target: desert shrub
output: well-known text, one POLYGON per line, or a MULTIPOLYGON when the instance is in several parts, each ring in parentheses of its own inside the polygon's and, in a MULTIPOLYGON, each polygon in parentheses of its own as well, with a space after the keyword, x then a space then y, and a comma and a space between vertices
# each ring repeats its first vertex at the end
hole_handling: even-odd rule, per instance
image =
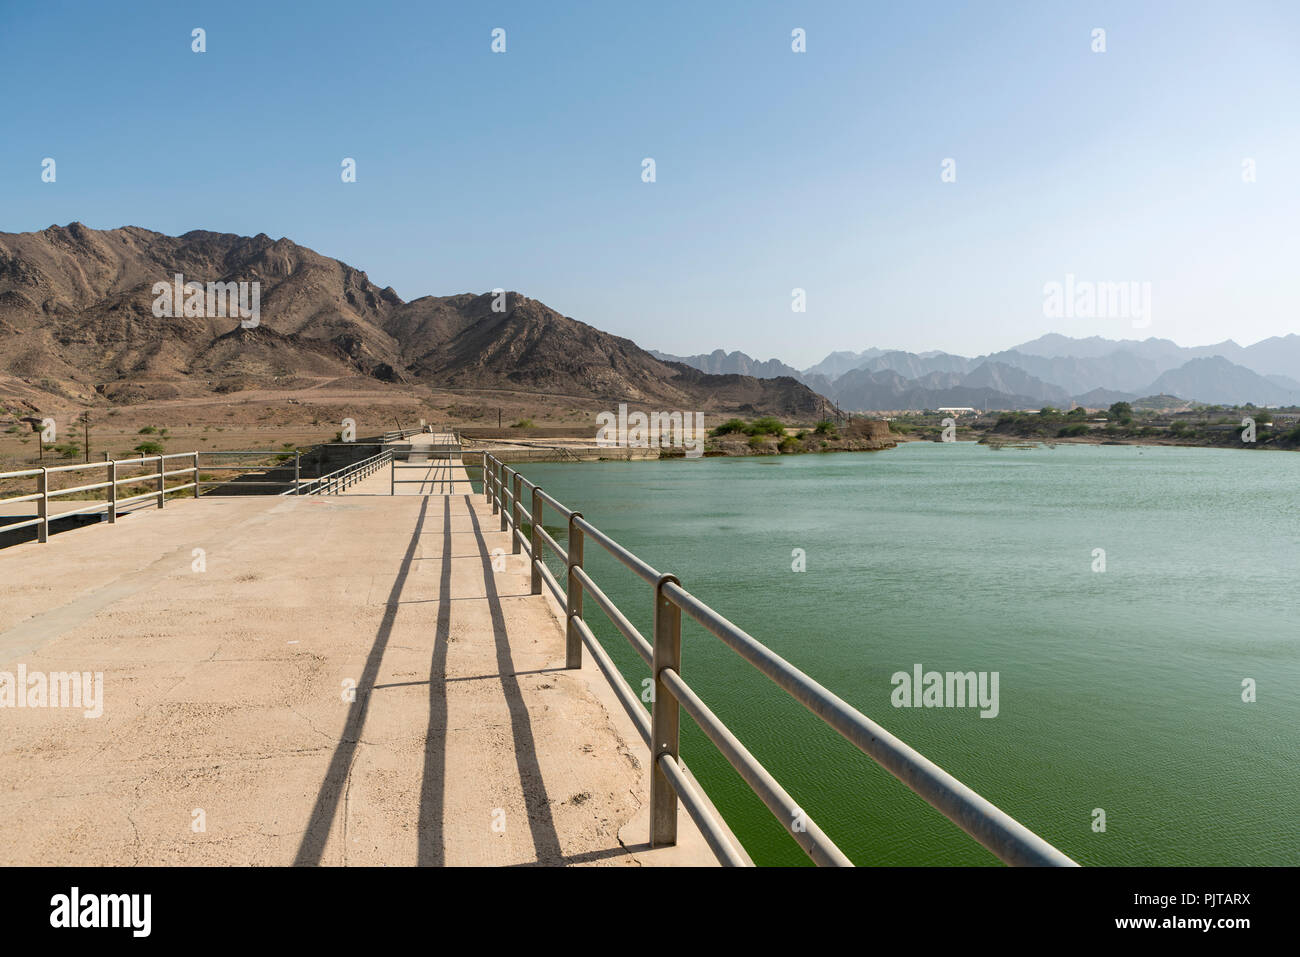
POLYGON ((785 428, 783 424, 775 418, 770 416, 765 416, 754 420, 749 427, 748 431, 750 435, 759 435, 768 434, 778 436, 784 435, 785 428))
POLYGON ((712 435, 717 436, 736 433, 748 434, 749 428, 748 424, 744 420, 737 418, 733 418, 712 429, 712 435))

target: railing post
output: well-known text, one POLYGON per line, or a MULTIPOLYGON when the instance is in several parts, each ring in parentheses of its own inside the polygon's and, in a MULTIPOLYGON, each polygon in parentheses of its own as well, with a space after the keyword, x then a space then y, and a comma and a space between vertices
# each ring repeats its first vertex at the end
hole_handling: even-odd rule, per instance
POLYGON ((531 577, 531 594, 541 594, 542 580, 540 566, 543 545, 541 537, 542 510, 543 504, 540 495, 541 489, 535 486, 532 491, 532 526, 530 559, 531 577))
POLYGON ((200 494, 200 488, 199 484, 200 480, 199 465, 199 454, 197 451, 193 453, 193 483, 194 487, 193 492, 195 498, 198 498, 200 494))
POLYGON ((110 482, 107 514, 109 523, 115 523, 117 516, 117 498, 118 484, 117 463, 115 459, 108 462, 108 477, 110 482))
POLYGON ((396 458, 395 454, 390 460, 390 496, 395 494, 395 484, 396 458))
POLYGON ((38 482, 37 490, 41 497, 37 502, 38 516, 41 520, 37 527, 38 543, 44 543, 48 541, 49 512, 48 487, 48 472, 46 467, 41 467, 38 482))
POLYGON ((511 536, 512 548, 512 554, 520 554, 521 548, 519 533, 521 529, 522 511, 522 503, 521 499, 522 489, 522 478, 519 472, 515 471, 513 475, 513 495, 512 510, 513 528, 511 536))
POLYGON ((582 619, 583 609, 583 589, 575 570, 583 568, 583 532, 576 525, 576 520, 582 517, 582 513, 574 511, 569 517, 567 545, 568 562, 566 616, 566 668, 576 669, 582 667, 582 637, 575 622, 582 619))
MULTIPOLYGON (((301 494, 301 454, 300 450, 295 450, 294 495, 296 496, 301 494)), ((196 455, 196 482, 197 480, 197 453, 196 455)))
POLYGON ((498 462, 494 462, 492 472, 493 493, 491 501, 493 515, 498 513, 500 506, 500 497, 501 493, 499 471, 504 467, 502 463, 498 462))
POLYGON ((166 468, 165 461, 161 453, 158 457, 158 482, 157 507, 161 509, 165 506, 165 474, 166 468))
POLYGON ((485 502, 489 502, 491 497, 488 479, 488 454, 485 449, 482 453, 482 466, 481 471, 483 490, 485 497, 485 502))
POLYGON ((508 527, 508 517, 507 504, 509 497, 509 475, 510 471, 509 467, 503 466, 502 479, 502 490, 500 514, 500 531, 506 531, 508 527))
POLYGON ((650 843, 652 848, 677 844, 677 795, 659 763, 666 756, 668 760, 677 761, 679 750, 679 704, 660 679, 661 671, 668 667, 681 674, 681 609, 663 594, 663 587, 666 582, 680 583, 674 575, 662 575, 655 586, 653 661, 654 682, 653 689, 651 753, 652 772, 650 796, 650 843))

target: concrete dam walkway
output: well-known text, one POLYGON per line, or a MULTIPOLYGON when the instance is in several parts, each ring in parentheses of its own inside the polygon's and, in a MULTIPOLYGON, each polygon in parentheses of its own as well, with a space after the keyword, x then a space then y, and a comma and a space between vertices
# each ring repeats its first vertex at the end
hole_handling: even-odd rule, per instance
POLYGON ((548 594, 530 595, 526 555, 510 555, 510 542, 457 459, 438 461, 418 436, 407 463, 412 483, 391 496, 387 469, 337 496, 256 496, 170 500, 167 506, 0 551, 0 674, 102 673, 102 715, 88 718, 83 707, 55 707, 57 694, 0 709, 0 864, 91 865, 183 864, 342 865, 712 864, 714 859, 683 810, 677 847, 647 849, 649 775, 640 738, 593 663, 566 671, 562 612, 548 594))

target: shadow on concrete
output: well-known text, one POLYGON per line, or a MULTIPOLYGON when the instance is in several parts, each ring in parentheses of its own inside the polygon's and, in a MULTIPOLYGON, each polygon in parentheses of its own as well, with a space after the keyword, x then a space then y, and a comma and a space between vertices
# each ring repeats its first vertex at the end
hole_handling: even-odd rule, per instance
POLYGON ((338 806, 349 776, 384 652, 392 631, 399 605, 397 599, 410 572, 428 510, 429 500, 424 499, 410 542, 392 587, 382 620, 356 688, 356 698, 351 704, 343 733, 332 758, 295 859, 295 865, 318 865, 321 861, 338 806))
POLYGON ((499 673, 510 716, 517 765, 538 864, 557 865, 565 862, 552 816, 548 797, 538 763, 530 720, 517 678, 509 646, 500 595, 496 589, 491 557, 471 498, 468 494, 465 499, 480 551, 487 598, 492 619, 499 673))
POLYGON ((425 743, 425 756, 417 827, 418 841, 417 864, 421 866, 437 866, 445 864, 444 823, 447 708, 446 695, 446 665, 449 640, 451 605, 452 535, 450 496, 443 499, 444 514, 443 523, 442 561, 439 589, 439 604, 430 669, 429 688, 429 718, 425 743))

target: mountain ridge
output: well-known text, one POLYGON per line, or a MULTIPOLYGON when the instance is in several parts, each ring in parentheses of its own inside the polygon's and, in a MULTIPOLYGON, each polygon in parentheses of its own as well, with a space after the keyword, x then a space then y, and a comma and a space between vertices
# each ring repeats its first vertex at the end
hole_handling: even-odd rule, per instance
POLYGON ((710 374, 655 358, 631 340, 607 333, 516 292, 467 293, 402 300, 391 287, 379 288, 362 270, 285 239, 194 230, 177 237, 135 226, 98 231, 76 222, 31 233, 0 233, 0 374, 74 385, 115 401, 232 391, 251 385, 271 387, 291 379, 361 376, 393 385, 565 394, 606 402, 629 401, 696 410, 751 409, 759 412, 807 415, 822 407, 822 397, 795 379, 710 374), (170 285, 177 274, 197 283, 257 282, 261 314, 255 327, 245 325, 238 316, 154 315, 155 285, 170 285))

